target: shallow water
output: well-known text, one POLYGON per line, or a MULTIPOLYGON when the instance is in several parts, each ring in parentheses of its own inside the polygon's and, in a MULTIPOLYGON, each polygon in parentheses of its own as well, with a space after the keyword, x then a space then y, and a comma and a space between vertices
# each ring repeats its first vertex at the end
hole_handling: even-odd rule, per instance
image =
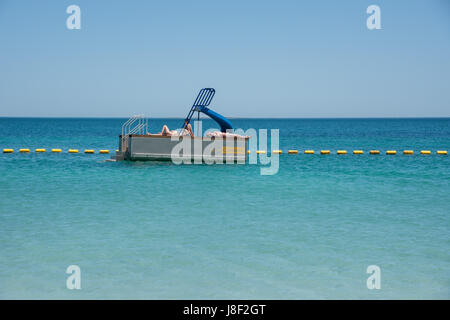
MULTIPOLYGON (((450 150, 450 119, 311 119, 231 119, 236 128, 280 128, 280 167, 277 175, 261 176, 259 165, 177 165, 161 162, 105 162, 111 155, 67 154, 67 148, 116 150, 123 119, 34 119, 0 118, 0 148, 15 148, 14 154, 0 154, 0 298, 63 299, 123 298, 128 299, 361 299, 450 298, 450 185, 450 158, 434 154, 436 150, 450 150), (70 265, 80 265, 82 276, 82 290, 67 290, 65 269, 70 265), (366 267, 377 264, 381 269, 381 290, 368 290, 366 267), (45 154, 19 154, 18 148, 48 148, 45 154), (303 155, 304 149, 330 149, 331 155, 303 155), (417 153, 412 156, 401 155, 402 149, 413 149, 417 153), (398 150, 396 157, 383 155, 386 149, 398 150), (377 156, 366 154, 369 149, 379 149, 382 154, 377 156), (350 154, 343 156, 333 154, 339 149, 346 149, 350 154), (364 149, 365 155, 351 155, 353 149, 364 149), (419 150, 432 150, 432 156, 418 155, 419 150), (52 148, 62 148, 64 153, 54 154, 47 151, 52 148), (287 155, 287 149, 299 149, 299 155, 287 155)), ((157 132, 165 122, 173 129, 183 123, 178 119, 150 119, 150 131, 157 132)), ((214 125, 205 120, 204 128, 214 125)))

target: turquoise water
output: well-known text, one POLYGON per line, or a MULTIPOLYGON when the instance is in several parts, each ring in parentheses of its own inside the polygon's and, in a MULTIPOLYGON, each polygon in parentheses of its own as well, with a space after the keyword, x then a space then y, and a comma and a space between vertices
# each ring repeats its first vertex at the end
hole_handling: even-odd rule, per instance
MULTIPOLYGON (((436 150, 450 150, 450 119, 332 119, 320 120, 232 119, 235 128, 280 128, 280 167, 277 175, 261 176, 259 165, 174 165, 170 163, 104 162, 110 155, 67 154, 67 148, 116 150, 123 119, 24 119, 0 118, 0 148, 15 148, 14 154, 0 154, 0 298, 63 299, 123 298, 128 299, 404 299, 450 299, 450 183, 450 158, 434 154, 436 150), (70 264, 81 267, 81 290, 67 290, 65 270, 70 264), (368 290, 366 267, 377 264, 381 269, 381 290, 368 290), (63 148, 62 154, 19 154, 18 148, 63 148), (303 155, 305 149, 349 150, 349 155, 303 155), (369 149, 395 149, 400 153, 393 156, 366 154, 369 149), (417 153, 412 156, 401 155, 402 149, 413 149, 417 153), (300 149, 299 155, 286 155, 287 149, 300 149), (365 155, 351 155, 353 149, 366 150, 365 155), (431 150, 433 154, 428 156, 417 154, 421 150, 431 150)), ((166 122, 171 129, 180 126, 181 119, 150 119, 150 130, 155 133, 166 122)), ((205 120, 204 127, 213 125, 205 120)))

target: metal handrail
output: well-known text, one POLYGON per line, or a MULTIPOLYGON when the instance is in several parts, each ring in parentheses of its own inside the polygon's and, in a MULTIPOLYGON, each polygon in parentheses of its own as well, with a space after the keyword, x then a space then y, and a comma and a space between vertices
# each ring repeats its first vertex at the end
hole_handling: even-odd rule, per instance
POLYGON ((148 133, 148 119, 143 115, 134 115, 134 116, 127 120, 122 126, 122 136, 133 134, 139 132, 140 134, 144 134, 148 133), (137 124, 133 127, 132 126, 137 120, 137 124))
POLYGON ((134 116, 130 118, 122 125, 122 135, 125 135, 126 129, 128 126, 130 124, 136 121, 137 117, 136 119, 137 116, 134 116))
POLYGON ((143 135, 141 134, 146 134, 147 123, 146 122, 142 122, 134 127, 134 128, 129 131, 128 135, 134 134, 138 134, 143 135))
POLYGON ((147 134, 148 132, 148 119, 143 115, 134 115, 125 122, 122 126, 122 133, 121 137, 122 141, 122 150, 120 151, 126 151, 126 147, 128 143, 128 139, 131 134, 147 134))

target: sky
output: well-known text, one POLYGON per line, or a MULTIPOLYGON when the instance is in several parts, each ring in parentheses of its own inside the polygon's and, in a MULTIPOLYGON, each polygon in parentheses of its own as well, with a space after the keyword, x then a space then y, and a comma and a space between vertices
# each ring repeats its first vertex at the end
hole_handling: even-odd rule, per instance
POLYGON ((352 0, 340 1, 328 0, 293 1, 209 0, 160 1, 46 0, 37 1, 0 0, 0 117, 127 117, 134 114, 144 114, 150 117, 185 117, 199 90, 205 87, 215 87, 216 94, 210 108, 228 117, 330 118, 349 117, 450 117, 450 0, 352 0), (369 30, 366 25, 368 5, 379 5, 381 12, 381 30, 369 30), (81 30, 69 30, 66 26, 69 5, 78 5, 81 10, 81 30))

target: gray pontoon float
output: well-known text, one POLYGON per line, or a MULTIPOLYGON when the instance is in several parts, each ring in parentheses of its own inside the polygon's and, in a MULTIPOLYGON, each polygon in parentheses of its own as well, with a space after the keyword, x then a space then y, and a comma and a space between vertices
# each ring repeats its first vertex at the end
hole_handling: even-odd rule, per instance
MULTIPOLYGON (((236 162, 241 163, 246 161, 248 153, 248 137, 224 137, 182 136, 166 136, 159 134, 152 134, 148 133, 148 119, 141 115, 138 115, 131 118, 122 125, 122 133, 119 137, 119 147, 113 159, 120 161, 121 160, 140 161, 144 160, 165 161, 177 161, 181 160, 223 163, 226 162, 236 162)), ((230 121, 221 115, 208 108, 209 105, 215 93, 214 88, 205 88, 200 91, 183 124, 182 129, 186 129, 196 111, 198 115, 198 119, 200 119, 200 112, 207 115, 219 124, 221 132, 229 132, 233 129, 230 121)))

